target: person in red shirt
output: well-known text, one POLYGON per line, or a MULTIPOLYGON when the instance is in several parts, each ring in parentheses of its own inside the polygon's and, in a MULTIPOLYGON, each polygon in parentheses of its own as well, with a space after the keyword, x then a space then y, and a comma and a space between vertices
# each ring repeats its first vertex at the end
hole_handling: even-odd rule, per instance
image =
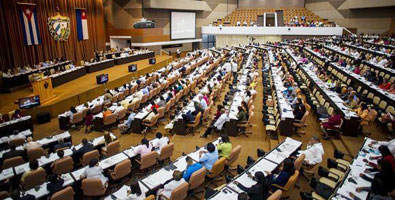
MULTIPOLYGON (((392 165, 393 170, 395 170, 395 161, 394 157, 390 151, 388 147, 389 146, 381 145, 378 149, 381 155, 382 156, 371 157, 368 159, 373 160, 382 159, 388 162, 392 165)), ((372 167, 376 170, 377 170, 377 164, 373 162, 368 161, 367 159, 363 159, 363 161, 372 167)))
POLYGON ((360 74, 361 71, 360 66, 356 66, 353 72, 356 74, 360 74))
POLYGON ((386 90, 389 90, 391 86, 391 84, 388 79, 389 78, 385 78, 383 83, 380 85, 379 84, 379 88, 386 90))
POLYGON ((93 123, 93 115, 90 109, 86 111, 88 112, 87 113, 85 119, 85 133, 91 132, 91 128, 93 123))
POLYGON ((23 116, 20 110, 18 109, 17 108, 12 116, 12 120, 18 119, 22 117, 23 117, 23 116))
POLYGON ((336 110, 334 110, 332 116, 326 121, 321 123, 321 128, 324 134, 323 133, 323 138, 324 140, 328 140, 330 138, 328 134, 327 129, 335 129, 340 125, 342 117, 336 110))

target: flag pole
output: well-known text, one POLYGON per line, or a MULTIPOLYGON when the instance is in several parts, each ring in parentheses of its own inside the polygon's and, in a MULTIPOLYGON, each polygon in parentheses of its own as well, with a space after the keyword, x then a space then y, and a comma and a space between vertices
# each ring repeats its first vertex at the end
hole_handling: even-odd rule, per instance
POLYGON ((17 3, 17 4, 22 5, 37 5, 33 3, 32 3, 18 2, 17 3))

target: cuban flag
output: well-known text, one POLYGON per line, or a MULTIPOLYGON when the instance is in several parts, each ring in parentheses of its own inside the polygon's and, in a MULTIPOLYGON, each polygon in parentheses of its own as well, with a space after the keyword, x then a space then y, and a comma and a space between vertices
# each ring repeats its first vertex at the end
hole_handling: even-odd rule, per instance
POLYGON ((86 9, 76 9, 77 28, 78 41, 79 40, 85 40, 89 39, 88 29, 87 20, 87 16, 86 9))
POLYGON ((34 4, 18 4, 20 9, 20 18, 22 26, 23 31, 24 41, 26 45, 39 45, 41 42, 38 26, 37 19, 36 5, 34 4))

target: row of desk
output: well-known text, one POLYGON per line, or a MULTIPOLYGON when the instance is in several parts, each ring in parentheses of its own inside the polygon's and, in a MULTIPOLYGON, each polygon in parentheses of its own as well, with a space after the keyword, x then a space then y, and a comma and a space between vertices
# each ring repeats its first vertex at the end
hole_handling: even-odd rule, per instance
MULTIPOLYGON (((295 116, 294 118, 293 110, 291 106, 287 101, 284 96, 283 92, 287 90, 288 89, 284 87, 281 77, 280 78, 279 74, 281 71, 282 66, 278 67, 272 66, 270 68, 272 80, 272 89, 274 89, 277 100, 278 109, 280 114, 280 122, 278 126, 279 128, 280 135, 287 136, 291 136, 294 132, 294 127, 293 125, 295 116)), ((269 48, 268 53, 269 57, 269 61, 272 65, 273 63, 273 54, 271 50, 269 48)))
POLYGON ((29 130, 33 131, 33 122, 31 116, 29 115, 30 116, 25 116, 21 118, 4 122, 0 124, 0 137, 9 136, 13 134, 15 130, 25 130, 29 129, 29 130))
POLYGON ((386 100, 388 106, 389 105, 395 105, 395 94, 392 94, 382 89, 375 85, 371 82, 368 81, 363 77, 351 71, 345 70, 347 69, 343 67, 334 62, 329 62, 329 61, 326 57, 322 56, 317 53, 306 47, 305 46, 304 51, 313 56, 321 61, 326 62, 320 66, 324 66, 323 67, 327 66, 327 70, 329 66, 336 70, 337 72, 342 74, 345 76, 349 77, 352 81, 354 83, 358 83, 356 84, 350 84, 354 86, 353 88, 358 88, 356 87, 360 86, 364 89, 366 89, 369 93, 373 93, 376 96, 380 97, 381 100, 386 100))
POLYGON ((72 63, 69 59, 68 61, 64 61, 54 64, 45 67, 41 67, 37 69, 33 69, 29 71, 11 76, 9 77, 3 76, 2 78, 4 86, 8 87, 9 88, 18 86, 26 84, 30 83, 29 82, 29 75, 36 73, 39 71, 47 70, 52 69, 56 69, 60 67, 64 67, 64 66, 72 63))
MULTIPOLYGON (((130 153, 125 153, 126 150, 110 157, 108 157, 100 161, 99 164, 104 170, 114 166, 122 161, 136 156, 134 152, 130 153), (128 156, 131 155, 131 157, 128 156)), ((77 186, 73 184, 80 183, 81 179, 81 175, 85 170, 86 166, 68 173, 62 174, 60 178, 64 180, 63 187, 72 186, 77 186)), ((38 200, 45 197, 50 194, 47 188, 47 184, 50 182, 46 182, 39 186, 26 191, 25 191, 23 195, 29 194, 35 196, 38 200)), ((40 166, 46 165, 47 167, 51 163, 58 159, 57 154, 51 155, 47 158, 48 157, 43 157, 39 159, 40 166)), ((13 169, 13 173, 16 175, 21 175, 24 171, 29 170, 28 164, 27 166, 18 166, 13 169)), ((101 136, 91 141, 95 148, 101 148, 101 142, 105 136, 101 136)), ((69 156, 73 154, 72 149, 65 150, 65 156, 68 155, 69 156)), ((82 143, 73 147, 77 150, 82 147, 82 143)), ((112 133, 111 134, 111 138, 116 138, 112 133)))
POLYGON ((357 113, 349 110, 350 109, 343 104, 345 103, 337 94, 337 93, 329 89, 325 83, 320 79, 318 78, 316 74, 312 71, 305 65, 298 61, 298 59, 287 48, 287 52, 290 56, 295 62, 300 64, 297 69, 300 69, 304 76, 305 81, 307 78, 310 82, 310 85, 307 85, 311 88, 316 88, 330 104, 333 108, 340 112, 344 118, 343 129, 343 135, 348 136, 352 136, 356 137, 358 134, 357 130, 359 126, 360 118, 357 113))
POLYGON ((275 170, 282 162, 292 154, 301 148, 302 143, 298 141, 288 137, 275 148, 264 156, 258 159, 253 165, 237 176, 223 188, 208 199, 215 200, 237 200, 239 194, 244 192, 235 184, 235 180, 246 187, 250 187, 257 182, 249 177, 247 171, 253 175, 257 172, 263 172, 267 177, 266 171, 271 172, 275 170))

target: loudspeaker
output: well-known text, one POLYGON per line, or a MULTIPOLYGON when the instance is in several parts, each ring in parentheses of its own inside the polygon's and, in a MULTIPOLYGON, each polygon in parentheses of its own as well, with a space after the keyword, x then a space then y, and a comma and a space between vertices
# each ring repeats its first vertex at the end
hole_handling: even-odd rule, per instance
POLYGON ((150 58, 149 60, 149 64, 155 64, 156 62, 156 58, 154 57, 155 58, 150 58))
POLYGON ((128 70, 129 72, 133 72, 137 71, 137 65, 136 64, 132 64, 128 66, 128 70))
POLYGON ((37 121, 40 125, 41 124, 47 123, 51 121, 50 114, 49 112, 41 112, 43 113, 38 113, 37 116, 37 121))

